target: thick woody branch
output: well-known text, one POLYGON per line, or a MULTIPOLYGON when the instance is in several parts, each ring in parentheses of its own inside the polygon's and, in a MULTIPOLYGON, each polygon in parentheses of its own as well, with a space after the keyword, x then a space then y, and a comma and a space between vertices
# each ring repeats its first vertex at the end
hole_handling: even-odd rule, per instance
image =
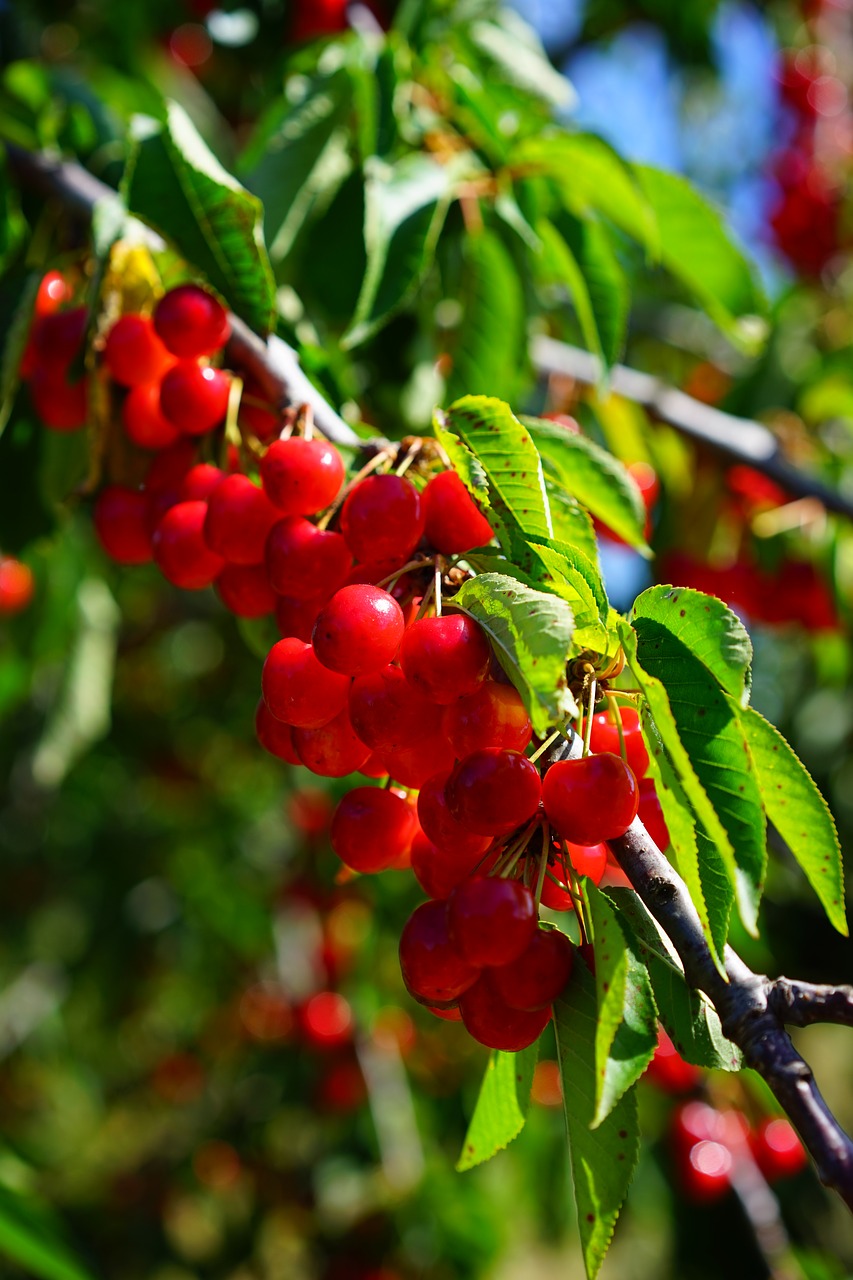
POLYGON ((853 987, 846 985, 836 987, 806 983, 781 977, 773 981, 768 996, 768 1001, 773 1012, 788 1026, 803 1027, 817 1023, 833 1023, 853 1027, 853 987))

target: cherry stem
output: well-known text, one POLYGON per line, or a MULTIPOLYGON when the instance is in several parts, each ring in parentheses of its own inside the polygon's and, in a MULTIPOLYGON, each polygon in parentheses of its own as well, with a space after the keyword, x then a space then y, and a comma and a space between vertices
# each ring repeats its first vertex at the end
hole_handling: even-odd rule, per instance
POLYGON ((404 574, 413 570, 423 568, 424 564, 424 560, 412 560, 403 565, 403 566, 381 580, 376 585, 387 590, 389 585, 393 585, 404 574))
POLYGON ((301 427, 303 437, 306 441, 310 441, 313 437, 314 431, 314 415, 313 406, 309 403, 304 403, 299 406, 297 421, 301 427))
POLYGON ((583 757, 588 756, 590 751, 590 744, 593 721, 593 717, 597 688, 597 682, 594 676, 590 679, 588 705, 583 742, 583 757))
POLYGON ((608 709, 617 729, 619 739, 620 755, 623 761, 627 763, 627 751, 624 730, 621 715, 616 697, 612 693, 608 693, 607 697, 608 709))
POLYGON ((591 919, 588 914, 588 905, 583 894, 578 875, 571 861, 565 839, 561 838, 562 862, 567 884, 570 885, 572 898, 580 904, 580 910, 577 914, 582 935, 585 942, 593 942, 593 932, 591 919))
POLYGON ((415 440, 408 450, 402 461, 395 471, 395 476, 402 477, 411 466, 418 454, 423 449, 423 440, 419 438, 415 440))
POLYGON ((435 580, 433 576, 430 580, 418 610, 415 621, 420 620, 427 612, 431 603, 435 587, 435 580))
POLYGON ((542 826, 543 844, 540 856, 539 868, 535 894, 535 905, 538 913, 544 885, 544 881, 547 870, 550 848, 550 830, 548 822, 543 822, 542 826))
POLYGON ((442 615, 441 569, 438 556, 436 556, 434 563, 434 574, 435 614, 436 618, 440 618, 442 615))
POLYGON ((532 755, 528 757, 532 763, 535 763, 539 758, 559 737, 563 735, 563 730, 559 728, 553 731, 551 735, 547 737, 532 755))

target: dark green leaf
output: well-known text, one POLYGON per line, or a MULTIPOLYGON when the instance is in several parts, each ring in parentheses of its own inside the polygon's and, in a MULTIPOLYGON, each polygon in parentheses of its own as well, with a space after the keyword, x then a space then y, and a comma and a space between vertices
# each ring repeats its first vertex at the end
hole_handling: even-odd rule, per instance
POLYGON ((77 1260, 62 1239, 57 1223, 47 1209, 4 1186, 0 1186, 0 1251, 24 1269, 27 1275, 37 1277, 41 1280, 91 1280, 92 1273, 77 1260))
POLYGON ((736 614, 717 598, 692 589, 659 585, 644 591, 635 604, 635 613, 663 626, 690 651, 722 688, 740 704, 746 703, 751 683, 752 642, 746 629, 736 614))
POLYGON ((465 237, 463 245, 459 300, 462 306, 460 324, 448 335, 447 350, 454 364, 448 381, 448 398, 469 394, 488 394, 507 400, 513 398, 527 364, 527 340, 524 302, 521 283, 513 259, 497 234, 485 228, 480 234, 465 237))
POLYGON ((587 346, 609 367, 619 359, 624 343, 629 301, 627 278, 616 257, 604 228, 596 222, 576 218, 565 212, 552 221, 542 219, 537 228, 542 243, 541 270, 546 281, 564 286, 569 292, 587 346))
POLYGON ((461 1173, 486 1161, 509 1144, 523 1130, 528 1108, 533 1074, 538 1056, 538 1041, 520 1053, 491 1052, 473 1116, 470 1122, 456 1168, 461 1173))

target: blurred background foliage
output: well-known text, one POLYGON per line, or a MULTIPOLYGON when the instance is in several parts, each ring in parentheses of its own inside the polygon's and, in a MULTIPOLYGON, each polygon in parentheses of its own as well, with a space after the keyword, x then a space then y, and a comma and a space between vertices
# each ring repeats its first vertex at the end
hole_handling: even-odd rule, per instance
MULTIPOLYGON (((55 516, 54 499, 79 463, 74 440, 29 438, 0 475, 2 551, 20 553, 36 577, 32 606, 0 623, 0 850, 0 1252, 0 1274, 162 1280, 477 1280, 580 1275, 559 1099, 545 1066, 524 1137, 493 1163, 461 1176, 453 1171, 486 1057, 456 1026, 434 1020, 404 997, 395 955, 400 923, 419 897, 408 872, 340 885, 325 834, 334 788, 309 787, 256 747, 252 726, 260 666, 256 637, 205 595, 178 595, 149 570, 118 571, 103 561, 83 508, 55 516)), ((502 168, 505 150, 558 118, 602 136, 629 160, 681 171, 723 206, 728 224, 757 264, 770 302, 766 321, 722 334, 618 227, 604 353, 615 359, 631 285, 623 358, 708 401, 766 423, 798 464, 853 493, 853 381, 849 231, 851 12, 843 3, 526 0, 492 27, 493 6, 480 1, 351 5, 355 36, 315 43, 342 19, 333 6, 260 0, 217 7, 202 0, 123 5, 32 1, 0 8, 0 134, 27 147, 60 147, 114 186, 121 178, 129 119, 138 111, 163 120, 165 98, 179 102, 214 152, 266 201, 280 330, 345 414, 394 435, 425 427, 432 404, 467 389, 579 415, 588 431, 647 476, 656 570, 605 537, 601 549, 615 603, 624 608, 654 570, 723 593, 749 620, 756 651, 754 702, 785 730, 831 800, 848 854, 853 844, 853 687, 848 640, 853 574, 851 528, 813 504, 796 506, 613 397, 593 397, 568 379, 538 377, 527 353, 531 327, 573 343, 590 337, 564 276, 532 269, 531 220, 544 207, 522 179, 499 200, 455 202, 423 289, 399 299, 382 331, 342 345, 364 276, 364 161, 469 142, 486 175, 502 168), (269 141, 319 81, 330 82, 323 163, 298 222, 289 222, 288 175, 270 162, 269 141), (519 16, 538 31, 554 67, 546 68, 519 16), (410 94, 412 57, 428 93, 410 94), (386 114, 365 111, 374 83, 386 114)), ((603 1277, 754 1278, 768 1273, 736 1201, 690 1206, 673 1177, 667 1137, 673 1101, 649 1084, 642 1099, 648 1144, 603 1277)), ((759 941, 736 938, 752 964, 826 982, 849 979, 849 948, 831 932, 792 868, 775 862, 759 941)), ((0 323, 10 326, 26 268, 75 263, 86 239, 4 181, 1 254, 7 271, 0 323)), ((803 1275, 833 1280, 853 1273, 853 1229, 808 1171, 779 1190, 803 1275)), ((843 1123, 853 1124, 853 1059, 840 1028, 813 1028, 801 1039, 843 1123)), ((749 1108, 766 1105, 754 1082, 708 1081, 710 1097, 749 1108)), ((572 244, 565 209, 554 217, 572 244)), ((12 421, 27 418, 20 392, 12 421)))

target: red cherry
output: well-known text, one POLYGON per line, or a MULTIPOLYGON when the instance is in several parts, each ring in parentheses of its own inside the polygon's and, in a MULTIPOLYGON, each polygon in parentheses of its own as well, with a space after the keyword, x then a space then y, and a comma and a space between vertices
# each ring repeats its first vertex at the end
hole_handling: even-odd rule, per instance
POLYGON ((474 871, 483 857, 480 853, 461 859, 455 850, 440 849, 419 828, 411 844, 411 868, 418 882, 431 899, 446 899, 455 888, 470 874, 474 871))
MULTIPOLYGON (((638 780, 644 776, 649 766, 649 757, 642 735, 639 716, 633 707, 620 707, 618 710, 622 723, 627 762, 638 780)), ((590 739, 590 746, 593 753, 609 753, 620 756, 619 730, 609 714, 609 710, 594 715, 590 739)))
POLYGON ((493 530, 472 499, 460 477, 454 471, 445 471, 430 479, 422 495, 427 542, 438 551, 446 555, 455 555, 489 543, 493 537, 493 530))
POLYGON ((560 761, 550 767, 545 776, 542 788, 542 799, 549 821, 562 836, 574 843, 588 846, 619 837, 627 830, 637 813, 639 801, 639 787, 631 769, 621 758, 609 752, 576 760, 560 761))
POLYGON ((305 642, 310 642, 315 621, 321 606, 320 600, 310 601, 297 600, 287 597, 278 597, 275 606, 276 622, 283 637, 295 637, 305 642))
POLYGON ((565 911, 574 910, 575 905, 567 886, 560 880, 559 885, 546 876, 543 886, 541 897, 541 905, 555 911, 565 911))
POLYGON ((199 463, 189 469, 184 476, 180 488, 180 497, 182 501, 208 500, 213 493, 226 478, 225 473, 218 467, 212 464, 199 463))
POLYGON ((462 861, 474 856, 481 857, 491 844, 491 837, 474 834, 459 824, 452 816, 447 805, 446 784, 450 775, 446 772, 441 772, 429 779, 420 790, 417 806, 419 820, 426 835, 441 849, 456 852, 462 861))
POLYGON ((257 705, 255 721, 255 731, 259 743, 267 752, 292 765, 297 765, 301 763, 293 745, 291 727, 276 719, 261 698, 257 705))
POLYGON ((534 815, 538 808, 542 789, 539 773, 534 765, 520 753, 493 748, 473 753, 458 764, 448 780, 447 789, 448 807, 453 817, 466 829, 484 835, 508 834, 534 815))
POLYGON ((262 483, 269 498, 285 515, 313 515, 330 505, 338 495, 345 478, 344 464, 336 448, 324 440, 293 437, 272 443, 260 464, 262 483))
POLYGON ((33 574, 28 566, 10 557, 0 557, 0 616, 8 617, 21 612, 29 605, 34 595, 35 585, 33 574))
POLYGON ((683 1153, 700 1141, 707 1140, 721 1141, 724 1135, 724 1126, 721 1113, 706 1103, 698 1101, 691 1101, 677 1108, 672 1118, 671 1127, 671 1135, 677 1153, 683 1153))
MULTIPOLYGON (((441 711, 410 684, 399 667, 389 665, 354 680, 350 692, 350 713, 353 724, 360 737, 377 752, 391 754, 414 745, 424 738, 437 736, 441 732, 442 720, 441 711)), ((449 744, 445 744, 444 754, 450 754, 449 744)))
POLYGON ((385 666, 395 657, 404 631, 404 618, 400 606, 386 590, 366 584, 356 584, 339 589, 320 612, 314 627, 313 642, 318 659, 331 670, 354 676, 362 675, 385 666))
POLYGON ((189 590, 198 590, 211 585, 224 567, 224 560, 209 549, 202 534, 208 506, 204 501, 182 501, 171 507, 164 515, 154 531, 151 542, 154 558, 165 577, 176 586, 189 590))
POLYGON ((522 700, 514 688, 488 679, 475 692, 459 699, 446 708, 443 719, 443 728, 457 756, 462 758, 477 751, 492 747, 523 752, 529 743, 532 735, 532 727, 522 700))
POLYGON ((447 910, 445 902, 431 901, 417 907, 405 925, 400 938, 399 955, 403 980, 410 994, 421 1003, 433 1007, 447 1007, 456 1001, 462 993, 476 981, 480 971, 462 957, 449 936, 447 910))
POLYGON ((259 385, 249 379, 245 382, 239 410, 239 424, 264 444, 269 443, 279 436, 282 428, 281 417, 267 401, 266 394, 259 385))
POLYGON ((149 382, 133 386, 125 398, 122 408, 122 419, 128 438, 140 448, 158 450, 171 446, 181 438, 178 430, 162 413, 160 406, 160 382, 149 382))
POLYGON ((66 370, 79 351, 85 335, 89 314, 84 306, 48 314, 37 317, 32 332, 32 340, 39 363, 46 365, 54 369, 66 370))
POLYGON ((222 602, 229 611, 239 617, 248 618, 257 618, 271 614, 276 607, 276 596, 268 581, 265 566, 261 565, 248 565, 226 564, 216 579, 215 588, 222 602))
POLYGON ((243 565, 257 565, 263 563, 267 537, 280 516, 261 489, 245 475, 234 474, 225 478, 215 488, 208 500, 208 512, 205 524, 205 537, 211 549, 231 563, 243 565))
POLYGON ((445 1008, 426 1006, 429 1012, 440 1019, 448 1021, 461 1022, 461 1013, 457 1005, 451 1005, 445 1008))
POLYGON ((422 619, 413 623, 406 632, 400 649, 400 662, 408 681, 437 704, 448 704, 460 697, 473 693, 485 680, 491 660, 491 649, 482 628, 472 619, 462 613, 422 619))
POLYGON ((363 1105, 367 1099, 368 1093, 363 1074, 357 1060, 346 1060, 330 1064, 317 1086, 316 1104, 320 1109, 328 1112, 345 1114, 355 1110, 363 1105))
POLYGON ((360 767, 359 772, 365 777, 373 779, 384 779, 388 778, 388 771, 373 751, 367 761, 360 767))
POLYGON ((159 301, 154 311, 153 322, 156 333, 169 352, 183 359, 190 359, 211 355, 224 345, 230 334, 230 325, 227 314, 217 299, 198 285, 187 283, 168 291, 159 301))
POLYGON ((755 1160, 767 1180, 772 1183, 779 1179, 796 1175, 807 1165, 808 1159, 802 1143, 790 1122, 780 1116, 762 1120, 752 1138, 751 1145, 755 1160))
POLYGON ((471 1036, 481 1044, 492 1049, 508 1052, 517 1052, 535 1042, 542 1032, 550 1019, 551 1013, 550 1009, 533 1012, 511 1009, 500 997, 495 989, 492 970, 482 974, 476 983, 463 993, 459 1000, 459 1006, 463 1023, 471 1036))
POLYGON ((305 517, 291 516, 280 520, 280 512, 275 507, 277 522, 270 532, 266 545, 266 562, 270 580, 276 591, 284 595, 300 599, 320 598, 326 600, 342 586, 352 566, 352 556, 343 538, 339 533, 319 529, 305 517))
POLYGON ((382 751, 377 753, 389 774, 403 786, 419 790, 423 786, 437 773, 448 769, 454 762, 452 750, 443 734, 440 733, 424 737, 414 744, 391 752, 382 751))
POLYGON ((354 1021, 352 1010, 347 1000, 337 992, 323 991, 312 996, 297 1012, 301 1031, 313 1048, 320 1049, 335 1049, 347 1044, 352 1040, 354 1021))
POLYGON ((638 814, 652 839, 660 850, 664 851, 669 847, 671 840, 653 778, 643 778, 639 784, 639 801, 638 814))
POLYGON ((347 12, 348 0, 311 0, 311 3, 302 3, 295 7, 290 35, 292 42, 301 42, 346 30, 348 23, 347 12))
POLYGON ((88 414, 88 380, 84 377, 75 382, 68 382, 65 368, 58 365, 39 364, 34 371, 29 384, 29 390, 34 410, 45 426, 56 431, 73 431, 85 426, 88 414))
POLYGON ((687 1198, 697 1204, 708 1204, 717 1201, 728 1191, 734 1162, 731 1151, 723 1144, 710 1140, 701 1140, 690 1148, 682 1167, 681 1185, 687 1198))
POLYGON ((537 929, 525 950, 513 962, 494 968, 491 974, 495 991, 510 1008, 532 1011, 549 1008, 568 983, 573 968, 573 947, 566 935, 555 929, 547 930, 537 929))
POLYGON ((165 418, 184 434, 193 436, 207 433, 221 424, 226 416, 230 392, 230 380, 227 374, 209 366, 200 365, 197 361, 185 359, 177 362, 162 378, 160 390, 160 407, 165 418))
POLYGON ((357 736, 351 725, 346 707, 327 723, 317 728, 294 728, 293 742, 301 763, 318 776, 329 777, 344 777, 356 771, 365 763, 371 754, 370 749, 357 736))
POLYGON ((607 846, 602 843, 586 846, 567 841, 566 844, 570 862, 578 875, 590 878, 596 886, 600 883, 606 870, 608 855, 607 846))
POLYGON ((339 803, 331 824, 330 839, 332 847, 340 859, 353 870, 365 874, 378 872, 392 867, 411 845, 417 826, 415 815, 411 805, 392 792, 381 788, 361 786, 347 793, 339 803))
POLYGON ((194 441, 178 437, 172 445, 162 450, 151 462, 146 476, 145 487, 147 491, 168 489, 178 493, 185 477, 192 468, 196 458, 197 446, 194 441))
POLYGON ((516 960, 529 945, 537 927, 537 912, 532 893, 521 881, 481 876, 465 880, 453 891, 448 901, 448 917, 451 936, 460 951, 470 963, 480 967, 504 965, 516 960))
POLYGON ((318 728, 328 723, 346 706, 350 684, 349 678, 330 671, 319 663, 311 645, 294 638, 285 638, 275 644, 270 651, 264 664, 262 679, 263 696, 272 714, 284 722, 300 728, 318 728))
POLYGON ((59 271, 52 270, 45 273, 39 285, 33 312, 37 318, 57 311, 64 303, 70 302, 73 295, 73 291, 70 285, 59 271))
POLYGON ((122 386, 131 387, 158 381, 175 361, 155 332, 151 319, 139 313, 129 313, 120 317, 112 327, 107 337, 103 353, 104 362, 111 378, 122 386))
POLYGON ((93 509, 93 522, 96 534, 106 554, 119 563, 130 565, 147 563, 153 558, 151 537, 147 525, 147 498, 144 492, 120 486, 109 486, 101 491, 93 509))
POLYGON ((645 1073, 646 1078, 664 1092, 674 1095, 689 1092, 696 1088, 701 1079, 701 1073, 698 1068, 683 1059, 663 1027, 658 1028, 658 1044, 653 1057, 645 1073))
POLYGON ((355 558, 360 561, 389 561, 400 565, 410 557, 422 536, 424 524, 421 500, 413 485, 404 477, 384 475, 367 477, 356 486, 345 500, 340 517, 341 530, 355 558))

